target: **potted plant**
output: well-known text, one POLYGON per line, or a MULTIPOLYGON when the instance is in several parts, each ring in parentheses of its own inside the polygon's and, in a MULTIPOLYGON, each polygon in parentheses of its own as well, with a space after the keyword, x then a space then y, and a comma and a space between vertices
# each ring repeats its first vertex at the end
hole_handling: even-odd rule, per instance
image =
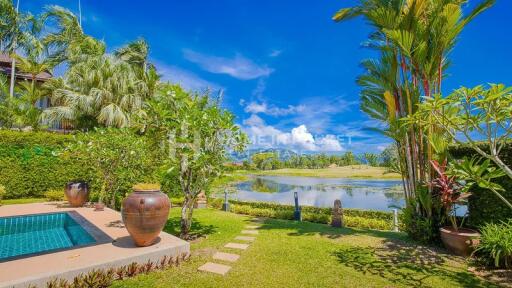
POLYGON ((69 203, 73 207, 81 207, 88 201, 89 193, 89 187, 87 182, 80 180, 74 180, 76 181, 71 181, 66 184, 65 189, 65 195, 69 203))
POLYGON ((442 164, 440 164, 434 160, 429 161, 438 175, 430 184, 437 189, 442 204, 447 218, 451 225, 440 228, 441 239, 445 247, 452 252, 460 256, 470 256, 478 242, 480 235, 477 231, 467 228, 462 228, 463 222, 462 220, 459 225, 455 211, 455 204, 462 204, 471 194, 467 191, 468 187, 458 182, 454 175, 448 175, 446 169, 447 163, 446 158, 442 164))
POLYGON ((133 192, 123 200, 121 212, 123 221, 126 228, 137 246, 149 246, 153 244, 164 227, 169 215, 170 203, 168 196, 160 191, 160 185, 156 184, 138 184, 133 187, 133 192))

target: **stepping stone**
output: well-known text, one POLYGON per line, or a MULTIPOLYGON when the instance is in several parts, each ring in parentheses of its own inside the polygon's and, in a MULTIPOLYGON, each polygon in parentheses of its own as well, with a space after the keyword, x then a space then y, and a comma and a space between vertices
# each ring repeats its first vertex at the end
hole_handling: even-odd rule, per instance
POLYGON ((258 235, 258 231, 256 230, 242 230, 241 233, 243 234, 258 235))
POLYGON ((251 242, 255 240, 255 237, 249 236, 238 236, 234 238, 236 239, 234 240, 249 241, 251 242))
POLYGON ((229 253, 217 252, 213 255, 213 259, 218 260, 226 261, 231 262, 235 262, 239 259, 240 255, 229 253))
POLYGON ((246 250, 249 246, 249 244, 233 243, 228 243, 223 247, 230 248, 244 250, 246 250))
POLYGON ((246 229, 256 229, 260 228, 260 226, 254 225, 248 225, 247 224, 246 229))
POLYGON ((209 262, 199 267, 198 270, 201 271, 213 273, 217 274, 224 275, 231 269, 231 266, 213 263, 211 262, 209 262))

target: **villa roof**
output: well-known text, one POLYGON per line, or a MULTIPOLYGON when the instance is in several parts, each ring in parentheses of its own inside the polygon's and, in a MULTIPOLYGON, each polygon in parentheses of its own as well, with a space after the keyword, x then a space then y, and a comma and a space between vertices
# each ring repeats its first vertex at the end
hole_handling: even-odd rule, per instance
MULTIPOLYGON (((10 75, 11 71, 11 68, 12 58, 10 57, 6 54, 0 54, 0 73, 10 75)), ((40 73, 36 75, 35 80, 37 81, 44 82, 52 78, 52 74, 50 72, 46 71, 40 73)), ((16 78, 19 80, 30 80, 32 79, 32 75, 28 73, 22 72, 18 70, 16 70, 16 78)))

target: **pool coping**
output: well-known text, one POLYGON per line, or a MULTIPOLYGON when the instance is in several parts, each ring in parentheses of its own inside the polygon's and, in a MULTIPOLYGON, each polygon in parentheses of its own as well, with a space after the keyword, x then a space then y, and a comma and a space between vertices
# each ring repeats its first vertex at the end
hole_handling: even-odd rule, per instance
POLYGON ((128 265, 134 262, 141 263, 149 261, 157 261, 166 256, 176 257, 184 253, 190 253, 190 244, 169 234, 162 232, 157 243, 148 247, 136 247, 125 229, 119 212, 106 208, 105 211, 98 212, 86 207, 74 208, 56 202, 52 203, 40 203, 0 206, 0 217, 20 216, 61 212, 66 212, 98 242, 81 246, 75 246, 62 250, 26 257, 0 262, 0 287, 26 287, 30 284, 43 286, 52 279, 61 278, 71 280, 78 275, 96 269, 104 269, 128 265))

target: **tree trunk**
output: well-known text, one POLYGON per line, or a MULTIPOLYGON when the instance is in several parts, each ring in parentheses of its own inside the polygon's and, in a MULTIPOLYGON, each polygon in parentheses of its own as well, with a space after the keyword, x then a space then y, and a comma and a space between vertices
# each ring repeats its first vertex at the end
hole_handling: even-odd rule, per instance
POLYGON ((193 199, 191 199, 191 197, 187 195, 183 204, 181 214, 181 227, 180 238, 184 239, 188 239, 191 228, 192 223, 193 207, 193 199))
POLYGON ((10 97, 13 97, 14 95, 15 77, 15 59, 13 56, 12 60, 11 71, 10 88, 10 97))

